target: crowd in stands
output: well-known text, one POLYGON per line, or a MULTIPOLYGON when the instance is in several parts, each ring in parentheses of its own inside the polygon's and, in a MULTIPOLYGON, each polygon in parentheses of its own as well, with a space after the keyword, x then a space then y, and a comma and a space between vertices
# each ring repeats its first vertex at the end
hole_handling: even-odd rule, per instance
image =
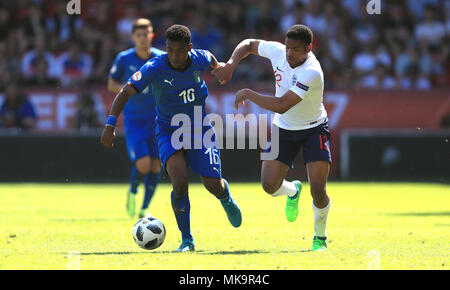
MULTIPOLYGON (((105 85, 111 65, 117 53, 133 45, 130 38, 132 22, 139 17, 147 17, 153 22, 155 33, 154 46, 163 49, 165 45, 164 32, 170 25, 177 23, 186 25, 191 29, 194 48, 208 49, 221 61, 227 61, 237 43, 246 38, 257 38, 284 42, 285 33, 292 24, 301 23, 308 25, 314 33, 313 50, 324 69, 326 89, 346 89, 359 88, 382 89, 423 90, 448 87, 450 79, 450 1, 440 0, 380 0, 381 13, 370 15, 367 10, 367 0, 132 0, 82 0, 82 15, 68 15, 66 8, 67 1, 55 0, 18 0, 0 2, 0 92, 4 93, 11 82, 23 86, 62 87, 77 87, 84 84, 105 85)), ((252 84, 274 79, 267 62, 260 58, 248 57, 233 75, 234 84, 241 81, 252 84)))
MULTIPOLYGON (((46 0, 19 0, 0 3, 0 88, 4 87, 11 79, 32 85, 50 85, 73 86, 82 82, 105 83, 110 66, 116 53, 131 46, 130 37, 132 23, 138 17, 149 17, 154 24, 156 35, 154 46, 164 49, 164 30, 173 23, 182 23, 191 28, 194 47, 208 49, 221 60, 227 60, 235 46, 244 38, 258 38, 279 41, 283 41, 285 31, 294 23, 303 23, 311 27, 315 35, 314 51, 322 64, 328 88, 365 87, 383 89, 397 88, 426 90, 435 87, 447 86, 449 78, 450 1, 436 0, 381 0, 381 15, 368 15, 365 0, 280 0, 276 1, 260 0, 223 1, 219 0, 143 0, 139 1, 131 0, 82 0, 82 15, 69 15, 66 10, 66 1, 46 0)), ((252 59, 239 73, 247 80, 257 81, 271 76, 270 72, 254 69, 261 61, 252 59)))

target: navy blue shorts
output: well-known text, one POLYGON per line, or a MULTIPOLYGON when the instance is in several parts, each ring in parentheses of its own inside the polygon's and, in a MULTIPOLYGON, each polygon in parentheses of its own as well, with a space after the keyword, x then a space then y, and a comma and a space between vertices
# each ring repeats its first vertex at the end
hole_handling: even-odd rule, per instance
MULTIPOLYGON (((294 160, 301 148, 303 149, 304 164, 315 161, 325 161, 332 162, 330 148, 330 133, 328 127, 328 120, 325 120, 323 123, 313 128, 302 130, 295 130, 295 131, 279 128, 279 152, 278 157, 274 159, 282 162, 290 167, 292 167, 294 160)), ((270 151, 272 147, 268 147, 266 152, 270 151)))
POLYGON ((126 140, 127 149, 130 160, 134 163, 137 160, 145 156, 149 156, 152 158, 159 159, 159 154, 158 147, 155 135, 155 128, 156 124, 154 118, 150 117, 151 118, 144 118, 140 119, 136 118, 124 118, 124 128, 126 140))

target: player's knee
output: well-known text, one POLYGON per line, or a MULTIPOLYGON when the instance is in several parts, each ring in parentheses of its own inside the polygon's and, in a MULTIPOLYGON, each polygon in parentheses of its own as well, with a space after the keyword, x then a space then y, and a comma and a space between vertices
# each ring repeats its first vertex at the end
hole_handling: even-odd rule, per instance
POLYGON ((135 164, 135 165, 137 169, 141 174, 145 175, 149 173, 151 168, 150 159, 151 158, 145 157, 138 159, 135 164))
POLYGON ((280 185, 280 184, 277 183, 269 180, 263 180, 262 182, 262 186, 265 192, 269 194, 273 194, 274 193, 279 189, 280 185))

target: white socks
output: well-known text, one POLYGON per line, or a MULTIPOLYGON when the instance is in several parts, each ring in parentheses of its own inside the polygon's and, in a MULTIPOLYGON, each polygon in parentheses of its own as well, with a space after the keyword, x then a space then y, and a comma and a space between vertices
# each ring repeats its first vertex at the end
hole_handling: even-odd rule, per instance
POLYGON ((280 196, 287 195, 291 197, 295 196, 295 195, 297 192, 297 188, 293 182, 289 182, 285 180, 283 180, 283 182, 279 189, 274 193, 270 195, 274 197, 280 196))
POLYGON ((321 209, 317 208, 313 202, 312 206, 314 213, 314 220, 315 220, 314 224, 315 236, 325 238, 326 236, 326 228, 327 218, 330 207, 331 201, 330 201, 326 207, 321 209))
MULTIPOLYGON (((326 238, 326 227, 328 214, 330 207, 331 201, 329 201, 328 205, 321 209, 317 208, 312 202, 312 206, 314 214, 314 224, 315 236, 323 238, 326 238)), ((274 197, 286 195, 293 197, 297 192, 297 188, 293 182, 289 182, 283 179, 283 182, 279 189, 274 193, 270 195, 274 197)))

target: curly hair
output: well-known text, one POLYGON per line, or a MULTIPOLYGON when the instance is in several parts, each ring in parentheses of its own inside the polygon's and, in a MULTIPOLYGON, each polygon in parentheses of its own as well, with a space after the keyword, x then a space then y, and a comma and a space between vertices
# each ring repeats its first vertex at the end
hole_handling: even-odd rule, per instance
POLYGON ((165 35, 167 40, 181 42, 179 41, 186 43, 184 44, 189 45, 191 42, 191 33, 188 27, 181 25, 176 24, 171 26, 166 30, 166 31, 165 35))

